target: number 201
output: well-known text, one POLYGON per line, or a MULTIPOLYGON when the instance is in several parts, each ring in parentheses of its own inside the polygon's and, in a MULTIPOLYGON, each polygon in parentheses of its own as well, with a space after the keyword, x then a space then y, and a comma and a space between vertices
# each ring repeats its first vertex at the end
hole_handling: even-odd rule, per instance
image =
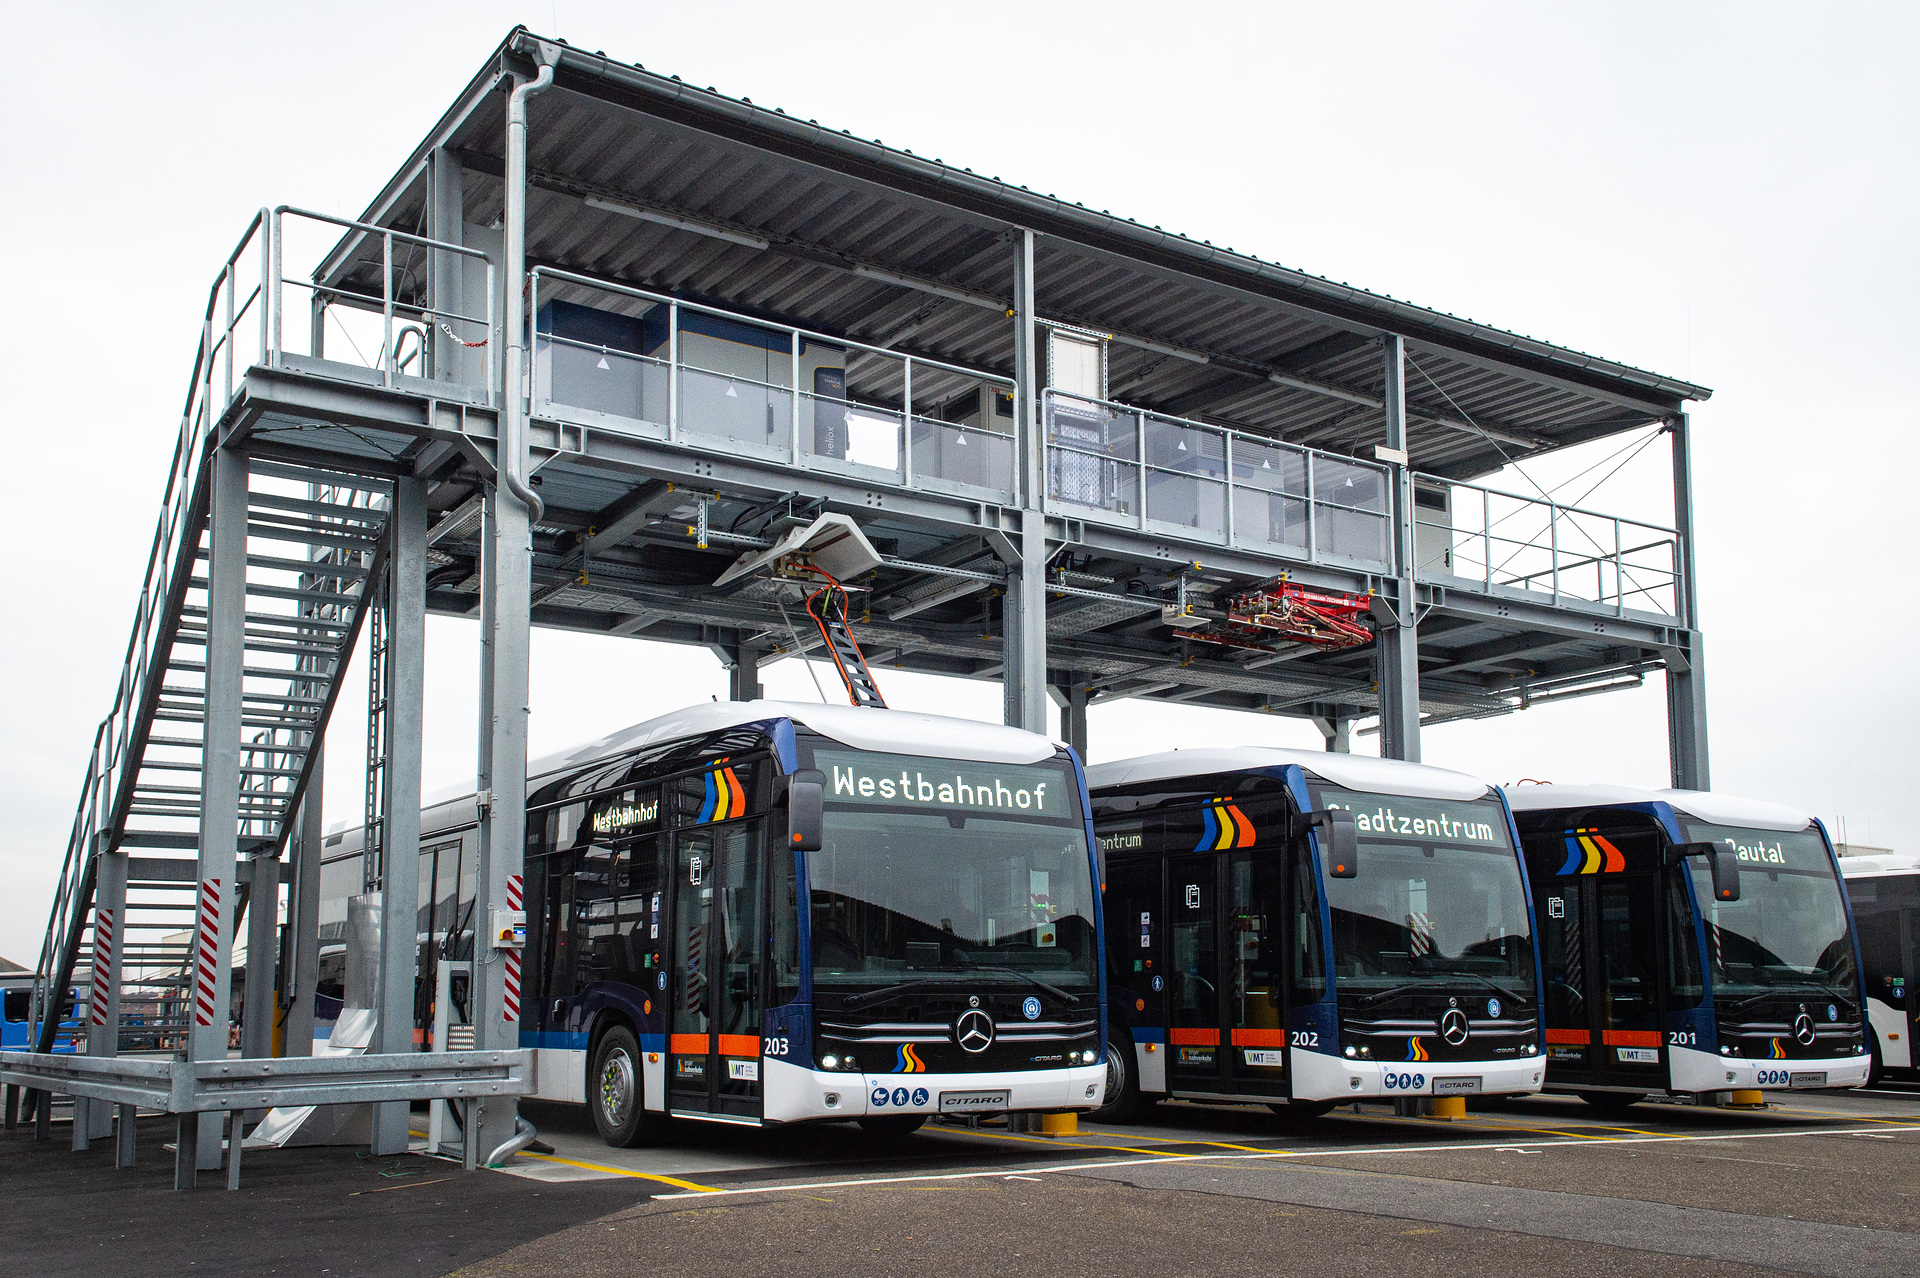
POLYGON ((1296 1047, 1317 1047, 1318 1043, 1317 1030, 1305 1030, 1303 1031, 1291 1031, 1290 1036, 1290 1045, 1296 1047))
POLYGON ((1695 1031, 1689 1030, 1669 1031, 1668 1044, 1672 1046, 1694 1046, 1697 1040, 1695 1031))

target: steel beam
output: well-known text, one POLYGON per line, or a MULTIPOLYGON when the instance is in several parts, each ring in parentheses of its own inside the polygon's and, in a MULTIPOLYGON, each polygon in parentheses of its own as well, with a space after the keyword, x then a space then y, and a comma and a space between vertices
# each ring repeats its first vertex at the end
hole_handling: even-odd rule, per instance
POLYGON ((1390 624, 1383 624, 1378 631, 1377 658, 1383 757, 1418 762, 1421 757, 1419 730, 1420 674, 1418 664, 1417 602, 1415 589, 1414 506, 1410 463, 1406 453, 1408 439, 1405 387, 1405 340, 1395 333, 1383 338, 1387 448, 1399 454, 1387 462, 1392 486, 1391 514, 1393 529, 1396 598, 1390 624))
POLYGON ((1022 521, 1016 540, 1016 562, 1010 562, 1003 612, 1005 723, 1044 734, 1047 726, 1046 662, 1047 656, 1045 570, 1048 554, 1044 510, 1045 492, 1045 443, 1039 418, 1040 387, 1034 269, 1034 234, 1020 229, 1014 239, 1014 327, 1015 373, 1014 412, 1022 521))
POLYGON ((265 854, 251 857, 246 868, 249 872, 247 920, 247 979, 243 996, 241 1054, 247 1057, 264 1057, 272 1055, 272 1034, 275 1015, 275 971, 278 955, 277 936, 278 926, 279 862, 270 847, 265 854))
POLYGON ((319 915, 321 864, 324 847, 324 823, 322 818, 324 737, 316 737, 310 748, 316 755, 302 802, 291 857, 292 876, 288 902, 289 970, 283 973, 285 1011, 284 1056, 312 1056, 315 1027, 315 999, 319 970, 319 915))
MULTIPOLYGON (((228 1050, 231 955, 236 909, 247 567, 249 470, 246 455, 223 446, 212 455, 205 689, 198 859, 199 899, 194 937, 193 974, 187 991, 190 1014, 189 1061, 225 1060, 228 1050)), ((196 1138, 177 1141, 176 1181, 191 1184, 193 1171, 220 1167, 223 1129, 219 1114, 205 1113, 181 1126, 195 1128, 196 1138)))
POLYGON ((1669 420, 1674 500, 1674 525, 1679 537, 1681 588, 1680 607, 1686 627, 1679 659, 1668 658, 1667 683, 1671 778, 1675 788, 1706 790, 1710 785, 1707 717, 1701 635, 1698 626, 1694 533, 1690 417, 1682 412, 1669 420))
MULTIPOLYGON (((423 727, 425 612, 428 519, 426 483, 416 478, 396 481, 389 523, 390 548, 386 597, 388 613, 387 750, 383 813, 379 1006, 373 1051, 394 1055, 417 1050, 413 1039, 418 958, 418 893, 423 727)), ((375 1106, 372 1147, 374 1155, 405 1153, 409 1139, 409 1108, 403 1102, 375 1106)))
POLYGON ((737 702, 759 700, 764 691, 759 681, 758 671, 764 654, 761 648, 737 641, 729 650, 729 673, 730 699, 737 702))
MULTIPOLYGON (((101 853, 97 858, 94 898, 96 920, 93 983, 89 1004, 88 1055, 96 1057, 118 1056, 121 987, 126 939, 126 901, 129 859, 122 851, 101 853)), ((75 1098, 75 1129, 91 1138, 104 1138, 112 1132, 112 1115, 110 1105, 84 1103, 75 1098), (83 1124, 80 1117, 83 1107, 88 1115, 83 1124)))

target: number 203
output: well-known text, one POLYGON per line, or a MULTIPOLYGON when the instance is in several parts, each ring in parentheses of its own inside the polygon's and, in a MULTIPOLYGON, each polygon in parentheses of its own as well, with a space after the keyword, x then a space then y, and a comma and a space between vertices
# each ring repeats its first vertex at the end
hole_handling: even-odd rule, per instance
POLYGON ((784 1037, 769 1037, 764 1042, 764 1054, 769 1057, 784 1057, 788 1055, 789 1049, 788 1039, 784 1037))

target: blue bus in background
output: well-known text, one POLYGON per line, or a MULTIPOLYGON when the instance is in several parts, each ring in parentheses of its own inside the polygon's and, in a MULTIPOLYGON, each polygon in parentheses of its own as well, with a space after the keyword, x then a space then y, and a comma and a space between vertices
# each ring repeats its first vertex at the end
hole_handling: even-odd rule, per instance
MULTIPOLYGON (((32 1004, 35 975, 29 971, 0 973, 0 1050, 33 1051, 36 1038, 32 1004)), ((53 1051, 67 1055, 85 1049, 86 1029, 78 1017, 79 987, 69 987, 61 1011, 61 1020, 53 1051)))

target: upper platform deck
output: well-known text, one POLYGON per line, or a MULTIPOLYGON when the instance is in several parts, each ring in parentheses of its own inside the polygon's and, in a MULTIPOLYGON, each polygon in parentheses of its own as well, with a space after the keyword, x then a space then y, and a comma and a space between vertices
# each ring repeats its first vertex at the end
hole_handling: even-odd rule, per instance
POLYGON ((535 624, 776 651, 808 646, 754 585, 711 586, 734 555, 765 542, 783 520, 824 507, 852 513, 891 560, 874 578, 858 633, 882 663, 947 674, 997 676, 1008 539, 1033 512, 1048 529, 1048 678, 1102 695, 1145 695, 1338 719, 1368 715, 1378 703, 1371 649, 1247 651, 1208 644, 1162 620, 1166 604, 1215 602, 1280 573, 1317 588, 1362 594, 1415 580, 1423 710, 1430 719, 1500 713, 1533 700, 1635 683, 1684 645, 1690 582, 1680 530, 1468 483, 1514 460, 1674 419, 1706 389, 1364 292, 995 181, 595 55, 545 43, 555 82, 530 104, 526 276, 514 290, 499 279, 506 85, 534 69, 517 32, 488 63, 358 221, 292 255, 304 216, 279 215, 258 349, 236 357, 230 425, 259 454, 433 479, 431 607, 456 614, 478 609, 479 496, 492 471, 501 298, 518 292, 529 310, 532 467, 547 510, 534 531, 535 624), (1014 241, 1020 228, 1036 232, 1033 279, 1042 344, 1037 420, 1043 492, 1025 493, 1015 406, 1014 241), (1404 340, 1406 440, 1413 509, 1397 511, 1383 347, 1389 334, 1404 340))

